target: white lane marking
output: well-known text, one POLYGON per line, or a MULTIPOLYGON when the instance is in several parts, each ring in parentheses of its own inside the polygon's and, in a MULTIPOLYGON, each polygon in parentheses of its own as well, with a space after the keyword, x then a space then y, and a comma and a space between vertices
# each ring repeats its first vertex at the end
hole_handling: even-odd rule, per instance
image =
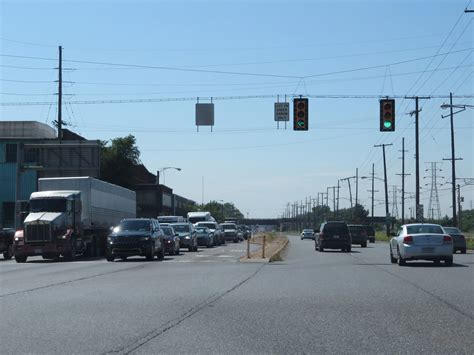
POLYGON ((220 255, 217 257, 222 258, 235 258, 235 256, 233 255, 220 255))

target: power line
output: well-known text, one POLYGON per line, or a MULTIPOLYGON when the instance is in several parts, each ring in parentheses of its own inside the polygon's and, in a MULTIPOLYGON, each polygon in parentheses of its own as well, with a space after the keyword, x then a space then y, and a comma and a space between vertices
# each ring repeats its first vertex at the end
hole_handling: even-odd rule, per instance
MULTIPOLYGON (((207 101, 211 100, 216 101, 242 100, 257 99, 267 99, 272 98, 276 99, 278 95, 274 94, 267 95, 258 95, 236 96, 190 97, 162 98, 123 99, 109 100, 84 100, 70 101, 71 104, 120 104, 143 103, 175 102, 178 101, 196 101, 197 99, 207 101)), ((386 97, 381 95, 316 95, 310 94, 305 97, 319 99, 380 99, 386 97)), ((1 102, 0 106, 26 106, 43 105, 56 104, 51 102, 1 102)), ((468 94, 466 95, 453 95, 453 98, 473 98, 474 94, 468 94)), ((429 98, 441 98, 445 99, 449 97, 448 95, 434 95, 429 98)), ((290 98, 297 97, 301 95, 293 94, 279 94, 281 97, 285 95, 290 98)), ((403 98, 406 96, 394 95, 393 98, 403 98)))

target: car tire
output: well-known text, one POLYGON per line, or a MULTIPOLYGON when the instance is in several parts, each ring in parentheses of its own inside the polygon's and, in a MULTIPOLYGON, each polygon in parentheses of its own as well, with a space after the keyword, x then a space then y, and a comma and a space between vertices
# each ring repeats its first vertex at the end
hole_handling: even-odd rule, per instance
POLYGON ((393 255, 392 249, 390 246, 390 262, 393 264, 397 263, 397 257, 396 259, 393 255))
POLYGON ((462 248, 464 249, 461 249, 461 254, 466 254, 466 248, 462 248))
POLYGON ((349 253, 351 252, 351 246, 347 247, 346 248, 346 252, 349 253))
POLYGON ((179 245, 175 252, 175 255, 180 255, 180 248, 179 245))
POLYGON ((324 252, 324 246, 323 248, 320 244, 319 247, 320 248, 318 248, 320 252, 324 252))
POLYGON ((119 258, 123 261, 126 261, 127 260, 127 256, 122 256, 119 258))
POLYGON ((375 239, 373 238, 371 238, 370 241, 370 243, 375 243, 375 239))
POLYGON ((27 260, 28 256, 19 255, 15 255, 15 259, 17 263, 25 263, 27 260))
POLYGON ((366 248, 367 246, 367 242, 363 243, 361 245, 362 248, 366 248))
POLYGON ((406 265, 406 261, 404 260, 400 254, 399 250, 398 253, 398 259, 397 259, 399 267, 400 266, 404 266, 406 265))
POLYGON ((13 256, 13 245, 10 245, 6 251, 4 253, 3 251, 3 256, 5 260, 10 260, 13 256))
POLYGON ((154 253, 155 246, 153 242, 150 247, 150 251, 149 249, 146 255, 146 260, 149 261, 153 261, 155 252, 154 253))
POLYGON ((440 260, 438 259, 436 260, 434 260, 434 264, 436 265, 440 265, 440 260))
POLYGON ((115 258, 115 256, 109 252, 107 252, 106 255, 106 260, 110 262, 113 262, 115 258))
POLYGON ((453 264, 453 259, 451 256, 450 258, 446 258, 444 261, 444 265, 447 266, 452 266, 453 264))
MULTIPOLYGON (((161 261, 164 260, 165 256, 165 252, 163 243, 162 243, 160 251, 157 254, 157 259, 161 261)), ((174 254, 174 250, 173 248, 173 252, 174 254)))

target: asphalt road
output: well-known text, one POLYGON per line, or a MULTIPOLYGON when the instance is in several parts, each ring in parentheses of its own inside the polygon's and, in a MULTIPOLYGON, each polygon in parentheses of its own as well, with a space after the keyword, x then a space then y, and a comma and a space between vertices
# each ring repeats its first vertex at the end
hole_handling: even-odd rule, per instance
POLYGON ((39 258, 31 258, 27 264, 18 264, 13 261, 0 261, 0 329, 1 333, 0 354, 32 353, 37 354, 129 354, 181 353, 190 354, 268 353, 281 354, 308 353, 470 353, 474 350, 474 289, 474 254, 455 255, 453 267, 436 266, 428 262, 413 262, 404 267, 390 264, 387 243, 370 244, 367 248, 354 247, 351 253, 332 252, 316 253, 313 241, 291 237, 285 261, 271 264, 238 263, 238 258, 245 253, 245 243, 233 244, 167 258, 163 261, 146 262, 141 257, 112 263, 102 260, 82 260, 74 262, 46 262, 39 258))

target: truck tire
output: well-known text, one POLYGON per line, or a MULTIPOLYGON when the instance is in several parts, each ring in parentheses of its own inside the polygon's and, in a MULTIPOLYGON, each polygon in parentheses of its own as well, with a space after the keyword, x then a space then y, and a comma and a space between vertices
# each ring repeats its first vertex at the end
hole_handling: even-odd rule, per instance
POLYGON ((17 263, 24 263, 26 262, 28 257, 23 255, 15 255, 15 259, 17 263))
POLYGON ((115 258, 114 255, 110 254, 112 253, 107 253, 106 256, 106 260, 110 262, 113 262, 115 258))
POLYGON ((10 245, 7 250, 3 252, 3 256, 5 260, 10 260, 13 256, 13 245, 10 245))
POLYGON ((66 261, 75 261, 76 257, 76 241, 73 237, 73 239, 71 239, 70 251, 66 253, 63 255, 66 261))

